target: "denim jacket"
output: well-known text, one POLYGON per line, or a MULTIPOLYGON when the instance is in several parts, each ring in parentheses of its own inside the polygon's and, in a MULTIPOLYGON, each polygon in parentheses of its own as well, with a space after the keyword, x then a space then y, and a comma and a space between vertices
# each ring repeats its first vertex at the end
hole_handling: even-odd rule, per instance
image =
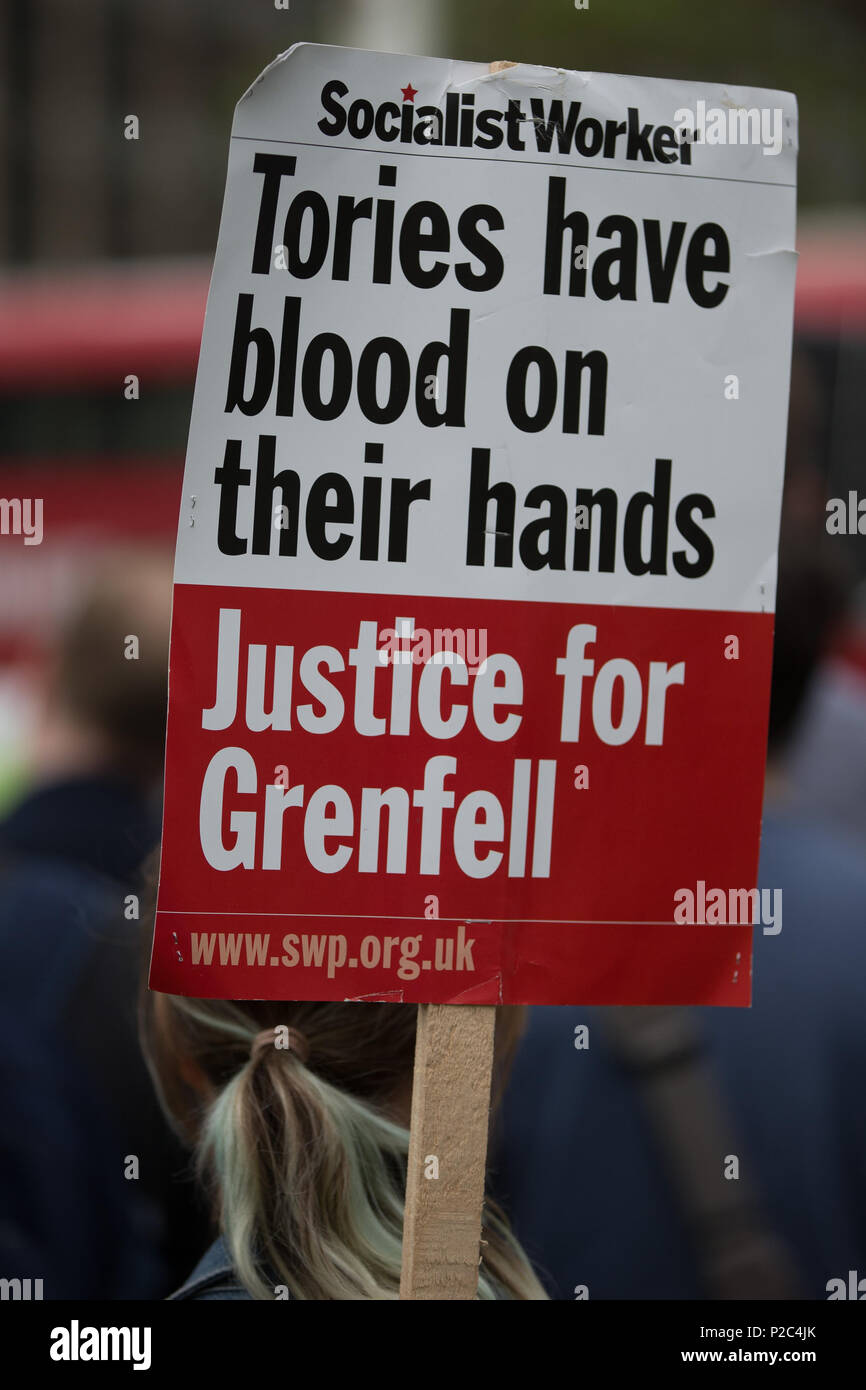
POLYGON ((226 1301, 250 1300, 252 1296, 240 1283, 234 1270, 224 1239, 220 1236, 209 1248, 184 1284, 175 1292, 169 1296, 169 1301, 189 1300, 226 1301))

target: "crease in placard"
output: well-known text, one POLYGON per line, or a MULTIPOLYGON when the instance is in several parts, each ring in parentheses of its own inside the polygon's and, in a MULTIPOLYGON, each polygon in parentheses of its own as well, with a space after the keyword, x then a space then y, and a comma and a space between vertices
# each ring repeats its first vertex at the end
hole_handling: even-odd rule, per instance
POLYGON ((454 83, 455 61, 450 59, 448 67, 448 75, 446 80, 432 102, 433 105, 440 105, 448 90, 458 90, 462 84, 454 83))
POLYGON ((383 1002, 404 1003, 404 991, 400 989, 389 991, 376 991, 369 994, 357 996, 349 996, 344 998, 343 1002, 383 1002))
MULTIPOLYGON (((588 86, 594 74, 558 68, 530 66, 518 63, 510 67, 483 74, 468 80, 478 85, 502 81, 518 86, 530 87, 544 91, 562 89, 572 78, 580 79, 584 86, 588 86), (553 80, 545 82, 539 78, 539 73, 548 74, 553 80)), ((468 81, 459 85, 468 85, 468 81)))
POLYGON ((536 296, 528 295, 522 298, 512 300, 507 303, 502 303, 484 313, 477 315, 471 319, 471 324, 476 325, 480 324, 508 310, 521 309, 524 305, 534 303, 536 296))
POLYGON ((785 247, 778 247, 763 250, 748 252, 744 252, 744 259, 758 259, 779 256, 788 257, 793 256, 796 262, 799 258, 799 253, 795 248, 785 247))
MULTIPOLYGON (((719 99, 719 105, 727 110, 746 111, 753 109, 745 100, 733 97, 729 88, 725 86, 719 99)), ((794 114, 784 117, 784 125, 789 128, 793 127, 795 132, 794 136, 788 138, 784 143, 790 148, 798 151, 799 147, 796 138, 798 130, 798 118, 796 101, 794 97, 794 114)), ((782 91, 776 94, 785 97, 793 97, 793 94, 782 91)), ((708 107, 712 102, 713 98, 705 99, 708 107)), ((784 107, 779 109, 784 111, 784 107)))
POLYGON ((302 41, 292 45, 286 50, 278 55, 261 71, 241 97, 236 105, 236 111, 247 99, 254 90, 273 69, 289 57, 299 47, 306 46, 302 41))
POLYGON ((503 984, 502 971, 498 970, 484 980, 474 983, 454 996, 450 996, 444 1002, 450 1005, 459 1005, 465 1002, 469 1004, 473 1003, 480 991, 487 989, 491 984, 495 984, 497 989, 497 1004, 503 1004, 503 984))

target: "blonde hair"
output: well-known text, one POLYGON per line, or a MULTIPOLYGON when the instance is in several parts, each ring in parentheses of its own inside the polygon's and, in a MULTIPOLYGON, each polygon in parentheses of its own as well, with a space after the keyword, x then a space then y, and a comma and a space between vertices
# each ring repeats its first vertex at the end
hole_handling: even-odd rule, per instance
MULTIPOLYGON (((239 1280, 255 1299, 274 1299, 277 1286, 285 1286, 290 1298, 302 1300, 396 1299, 399 1295, 405 1177, 409 1135, 395 1111, 396 1098, 411 1085, 417 1010, 411 1005, 384 1003, 326 1003, 204 1000, 144 992, 142 1017, 144 1049, 165 1110, 181 1135, 195 1148, 199 1174, 208 1189, 239 1280)), ((487 1200, 483 1216, 479 1298, 545 1299, 546 1295, 497 1206, 487 1200)), ((498 1008, 495 1091, 499 1091, 522 1025, 523 1009, 498 1008)))

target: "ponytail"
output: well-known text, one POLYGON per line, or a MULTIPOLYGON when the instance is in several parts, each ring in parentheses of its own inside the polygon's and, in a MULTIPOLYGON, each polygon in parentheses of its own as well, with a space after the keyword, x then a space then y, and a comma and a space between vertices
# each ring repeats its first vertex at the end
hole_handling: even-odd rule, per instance
POLYGON ((205 1119, 199 1161, 219 1193, 221 1225, 240 1281, 256 1298, 274 1298, 276 1285, 285 1285, 291 1299, 378 1299, 398 1296, 403 1207, 395 1177, 405 1169, 409 1133, 372 1107, 316 1076, 304 1063, 300 1050, 279 1048, 272 1028, 255 1037, 248 1061, 217 1097, 205 1119))
MULTIPOLYGON (((408 1006, 387 1004, 285 1004, 190 999, 161 995, 145 1015, 146 1048, 162 1097, 179 1130, 196 1145, 199 1175, 212 1191, 216 1213, 238 1278, 254 1299, 269 1300, 285 1295, 294 1300, 398 1300, 409 1131, 390 1116, 389 1103, 411 1075, 415 1013, 408 1006)), ((546 1296, 501 1213, 486 1202, 478 1298, 542 1299, 546 1296)))

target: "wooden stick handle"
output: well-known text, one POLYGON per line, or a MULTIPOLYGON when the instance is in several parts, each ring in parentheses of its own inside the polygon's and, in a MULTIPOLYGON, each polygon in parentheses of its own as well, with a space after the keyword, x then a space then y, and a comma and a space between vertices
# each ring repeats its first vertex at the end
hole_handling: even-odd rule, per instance
POLYGON ((492 1006, 419 1004, 403 1239, 401 1299, 432 1300, 471 1300, 476 1298, 480 1257, 481 1219, 484 1192, 496 1008, 492 1006))

